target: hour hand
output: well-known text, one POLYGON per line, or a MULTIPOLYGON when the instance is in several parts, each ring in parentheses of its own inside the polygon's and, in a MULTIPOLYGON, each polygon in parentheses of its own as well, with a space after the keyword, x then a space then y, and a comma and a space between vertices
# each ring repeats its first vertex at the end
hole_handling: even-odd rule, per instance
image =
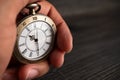
POLYGON ((31 41, 35 40, 35 35, 29 35, 31 41))

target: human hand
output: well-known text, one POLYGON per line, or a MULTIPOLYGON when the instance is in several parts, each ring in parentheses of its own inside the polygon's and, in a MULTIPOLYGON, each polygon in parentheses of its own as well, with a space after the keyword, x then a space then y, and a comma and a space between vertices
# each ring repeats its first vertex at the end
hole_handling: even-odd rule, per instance
POLYGON ((5 1, 6 0, 1 0, 0 3, 0 8, 1 14, 0 12, 0 17, 2 20, 0 22, 0 35, 1 33, 0 38, 0 64, 3 64, 1 65, 0 66, 0 80, 27 80, 42 76, 43 75, 48 72, 49 68, 49 63, 56 67, 61 67, 64 61, 64 57, 65 53, 67 53, 71 51, 72 47, 72 37, 67 25, 66 24, 60 15, 54 7, 48 2, 44 0, 41 1, 41 0, 15 0, 9 1, 11 0, 5 1), (57 38, 55 46, 55 48, 52 53, 51 53, 49 57, 49 61, 46 60, 40 63, 24 65, 20 65, 19 67, 7 68, 8 65, 12 55, 13 49, 15 43, 16 37, 16 19, 18 15, 18 14, 25 5, 31 2, 35 2, 36 1, 40 1, 39 3, 40 4, 42 8, 41 7, 40 13, 47 15, 52 18, 55 23, 57 27, 57 38))

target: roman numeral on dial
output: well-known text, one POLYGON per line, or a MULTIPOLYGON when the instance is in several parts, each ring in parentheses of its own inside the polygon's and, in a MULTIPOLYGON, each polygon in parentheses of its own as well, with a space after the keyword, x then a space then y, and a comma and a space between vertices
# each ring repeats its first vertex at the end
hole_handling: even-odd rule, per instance
POLYGON ((34 53, 30 52, 29 57, 32 57, 33 54, 34 53))
POLYGON ((46 44, 50 44, 50 42, 46 42, 46 44))
POLYGON ((27 52, 27 49, 26 49, 21 53, 24 54, 27 52))
POLYGON ((26 27, 27 31, 31 31, 29 30, 31 29, 27 28, 26 27))
POLYGON ((19 45, 20 47, 25 45, 25 43, 19 45))

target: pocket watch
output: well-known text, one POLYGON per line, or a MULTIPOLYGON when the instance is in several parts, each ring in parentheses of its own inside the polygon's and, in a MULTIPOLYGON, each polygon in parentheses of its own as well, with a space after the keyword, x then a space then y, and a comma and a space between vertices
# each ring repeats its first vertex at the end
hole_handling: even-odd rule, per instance
POLYGON ((25 8, 29 9, 29 15, 21 20, 18 24, 17 27, 17 38, 15 47, 14 52, 14 54, 18 61, 24 63, 24 64, 33 63, 41 61, 46 58, 51 51, 54 45, 54 41, 56 32, 57 31, 56 28, 55 24, 51 18, 42 14, 36 13, 40 10, 41 6, 40 5, 36 3, 34 3, 27 5, 27 7, 25 8))

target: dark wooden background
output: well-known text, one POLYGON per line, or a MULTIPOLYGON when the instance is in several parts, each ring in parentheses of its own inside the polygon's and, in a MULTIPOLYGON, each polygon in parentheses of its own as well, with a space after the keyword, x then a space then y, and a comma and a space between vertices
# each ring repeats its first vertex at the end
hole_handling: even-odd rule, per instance
POLYGON ((65 62, 62 68, 59 69, 51 68, 50 72, 44 76, 40 78, 36 79, 37 80, 120 80, 120 0, 48 0, 54 4, 68 24, 73 36, 74 40, 74 47, 71 53, 66 55, 65 58, 65 62))

